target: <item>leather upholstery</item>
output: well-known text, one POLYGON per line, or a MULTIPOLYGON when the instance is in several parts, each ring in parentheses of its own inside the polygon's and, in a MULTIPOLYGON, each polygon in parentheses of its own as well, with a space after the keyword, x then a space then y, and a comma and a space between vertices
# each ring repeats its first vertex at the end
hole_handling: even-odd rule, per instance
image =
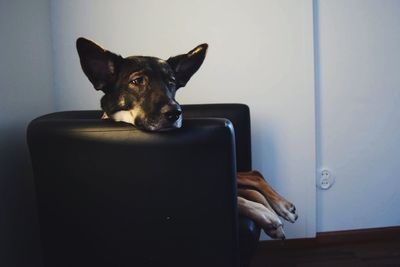
MULTIPOLYGON (((195 105, 183 105, 183 113, 185 118, 202 118, 206 117, 221 118, 225 118, 231 121, 234 127, 235 133, 236 159, 237 171, 252 171, 251 146, 251 134, 250 111, 248 106, 243 104, 197 104, 195 105)), ((260 228, 255 223, 255 222, 244 216, 239 216, 239 240, 240 262, 240 267, 248 266, 259 241, 260 233, 260 228)))
POLYGON ((238 266, 238 238, 241 239, 241 262, 246 262, 259 238, 259 230, 252 221, 245 218, 237 219, 236 192, 236 158, 241 159, 237 164, 244 170, 251 170, 250 145, 250 123, 241 117, 248 116, 248 108, 243 105, 212 105, 209 110, 207 105, 183 106, 185 119, 181 129, 160 133, 152 133, 140 131, 127 124, 100 120, 101 111, 74 111, 49 114, 32 121, 28 128, 28 141, 34 172, 45 266, 238 266), (229 118, 233 123, 226 119, 225 112, 236 107, 241 111, 229 118), (211 118, 213 114, 207 113, 211 109, 220 110, 216 114, 218 118, 211 118), (243 144, 237 134, 249 137, 243 144), (248 130, 238 130, 243 124, 248 130), (236 232, 240 225, 239 237, 236 232), (247 115, 242 114, 247 108, 247 115))
POLYGON ((251 146, 251 136, 250 113, 248 106, 243 104, 199 104, 197 105, 182 105, 184 118, 203 118, 207 117, 218 118, 225 118, 231 121, 235 129, 236 161, 238 171, 252 171, 251 146))

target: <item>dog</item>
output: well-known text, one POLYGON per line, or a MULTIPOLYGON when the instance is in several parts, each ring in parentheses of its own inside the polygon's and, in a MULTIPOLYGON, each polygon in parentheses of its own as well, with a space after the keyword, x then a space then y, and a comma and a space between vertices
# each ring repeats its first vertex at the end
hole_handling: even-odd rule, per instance
MULTIPOLYGON (((207 53, 208 45, 204 44, 199 45, 187 53, 171 57, 165 61, 156 57, 140 56, 132 56, 124 58, 103 48, 95 43, 84 38, 77 38, 76 45, 83 71, 96 90, 100 90, 104 92, 100 102, 103 113, 102 119, 110 119, 131 124, 140 129, 147 131, 165 131, 180 128, 182 124, 182 110, 179 104, 175 99, 175 95, 178 89, 185 86, 192 76, 201 66, 207 53)), ((295 206, 277 193, 266 181, 262 175, 256 171, 249 172, 238 172, 237 176, 238 192, 237 200, 239 213, 252 219, 272 238, 285 239, 282 222, 279 216, 292 223, 296 221, 298 217, 295 206)))

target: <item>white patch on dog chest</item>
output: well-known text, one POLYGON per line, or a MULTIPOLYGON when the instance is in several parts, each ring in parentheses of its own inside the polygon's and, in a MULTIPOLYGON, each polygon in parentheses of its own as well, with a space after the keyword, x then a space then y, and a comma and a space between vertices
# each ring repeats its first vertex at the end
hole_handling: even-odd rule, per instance
POLYGON ((135 108, 131 110, 125 110, 119 111, 111 115, 111 118, 115 121, 119 122, 120 121, 125 122, 130 124, 135 125, 135 120, 138 115, 139 115, 140 111, 140 109, 139 108, 135 108))
POLYGON ((103 114, 101 118, 101 119, 106 120, 104 119, 109 119, 108 115, 104 112, 103 113, 103 114))

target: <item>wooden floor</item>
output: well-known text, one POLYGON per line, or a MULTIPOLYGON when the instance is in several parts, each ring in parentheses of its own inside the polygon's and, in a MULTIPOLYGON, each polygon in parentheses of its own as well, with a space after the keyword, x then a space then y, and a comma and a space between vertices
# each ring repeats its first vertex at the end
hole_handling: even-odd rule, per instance
POLYGON ((392 228, 376 229, 370 230, 352 231, 318 234, 316 239, 309 239, 278 241, 267 241, 261 242, 253 259, 251 267, 273 267, 277 266, 282 267, 288 266, 309 267, 317 266, 336 267, 380 266, 395 266, 400 267, 400 228, 392 228))

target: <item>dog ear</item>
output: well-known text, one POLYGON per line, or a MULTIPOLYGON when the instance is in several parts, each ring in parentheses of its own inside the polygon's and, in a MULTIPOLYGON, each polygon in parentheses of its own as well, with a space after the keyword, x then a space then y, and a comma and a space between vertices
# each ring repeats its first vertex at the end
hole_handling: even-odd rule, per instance
POLYGON ((177 88, 184 87, 194 73, 199 69, 203 62, 205 58, 207 52, 208 44, 201 44, 186 54, 179 55, 174 57, 170 57, 167 61, 175 73, 176 82, 177 88))
POLYGON ((117 71, 120 63, 122 59, 122 57, 104 49, 98 45, 91 41, 81 37, 77 39, 76 44, 77 50, 79 55, 81 66, 84 72, 96 90, 102 90, 104 93, 110 90, 117 77, 117 71))

